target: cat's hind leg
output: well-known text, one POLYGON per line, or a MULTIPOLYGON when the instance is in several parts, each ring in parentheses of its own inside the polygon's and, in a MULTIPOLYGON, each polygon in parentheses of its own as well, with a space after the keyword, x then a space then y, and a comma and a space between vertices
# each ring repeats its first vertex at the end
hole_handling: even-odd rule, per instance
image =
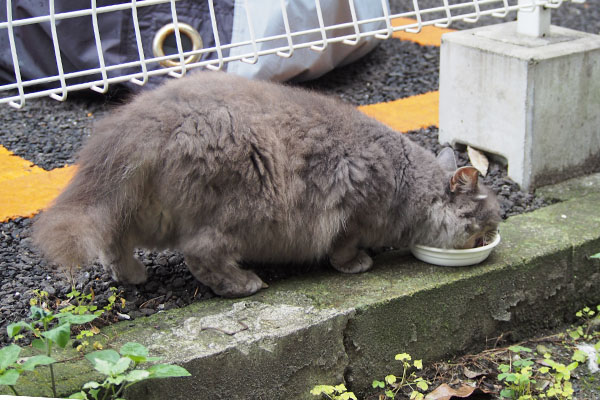
POLYGON ((147 281, 147 274, 145 266, 133 256, 133 246, 127 238, 114 239, 104 250, 100 252, 100 262, 107 271, 111 273, 112 278, 120 282, 131 284, 139 284, 147 281))
POLYGON ((251 295, 263 288, 268 287, 254 272, 242 269, 238 265, 238 257, 233 239, 211 229, 205 229, 191 240, 187 241, 183 249, 187 265, 194 277, 204 284, 208 286, 217 294, 224 297, 242 297, 251 295))
POLYGON ((358 240, 354 238, 340 238, 334 245, 329 255, 329 259, 332 266, 338 271, 346 273, 359 273, 369 270, 373 264, 372 258, 363 250, 357 247, 358 240))

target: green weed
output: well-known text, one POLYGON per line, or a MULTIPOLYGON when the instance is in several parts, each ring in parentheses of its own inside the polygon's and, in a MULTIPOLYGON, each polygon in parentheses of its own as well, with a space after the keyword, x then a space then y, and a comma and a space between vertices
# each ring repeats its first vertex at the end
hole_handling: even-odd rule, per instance
MULTIPOLYGON (((394 399, 400 390, 410 390, 410 400, 421 400, 425 397, 421 391, 426 391, 429 387, 429 383, 421 377, 417 376, 413 368, 420 370, 423 368, 422 360, 415 360, 411 363, 412 357, 406 353, 402 353, 395 356, 395 360, 402 362, 402 375, 398 376, 391 374, 384 377, 382 381, 376 379, 372 383, 372 388, 381 390, 380 398, 385 398, 394 399)), ((324 385, 316 385, 309 393, 326 399, 337 400, 342 400, 357 399, 353 392, 348 392, 345 385, 341 384, 336 386, 324 385)))
POLYGON ((148 349, 139 343, 130 342, 123 345, 119 352, 112 350, 101 350, 87 354, 85 358, 90 361, 95 369, 107 377, 101 382, 92 381, 85 384, 81 391, 75 393, 68 398, 90 400, 119 399, 122 392, 133 384, 147 379, 191 376, 187 370, 179 366, 166 364, 155 364, 146 369, 138 368, 140 364, 157 361, 161 357, 149 357, 148 349))
MULTIPOLYGON (((23 349, 15 343, 0 349, 0 385, 8 386, 15 395, 19 395, 17 384, 20 377, 25 372, 32 371, 41 366, 48 366, 50 373, 50 388, 53 397, 57 397, 56 383, 54 365, 57 361, 51 355, 56 347, 65 348, 72 338, 72 327, 88 324, 106 312, 112 310, 119 298, 115 288, 111 288, 112 293, 106 306, 99 308, 92 304, 94 297, 93 291, 86 295, 74 290, 67 295, 67 299, 55 313, 48 308, 48 293, 40 290, 34 290, 34 296, 30 301, 30 314, 28 320, 9 324, 7 328, 8 336, 16 341, 24 337, 23 332, 29 332, 34 338, 31 344, 33 350, 40 353, 21 361, 20 356, 23 349)), ((150 357, 147 348, 140 344, 131 342, 122 346, 119 353, 114 350, 97 350, 84 356, 91 362, 94 368, 107 377, 101 382, 87 382, 82 389, 70 398, 101 400, 116 400, 127 387, 145 379, 190 376, 189 372, 182 367, 165 364, 157 364, 144 369, 139 368, 140 364, 158 361, 159 357, 150 357)), ((79 339, 92 336, 99 332, 98 327, 92 326, 88 329, 80 329, 75 338, 79 339)), ((103 347, 96 341, 94 348, 99 349, 103 347)), ((82 351, 86 345, 78 345, 77 350, 82 351)))

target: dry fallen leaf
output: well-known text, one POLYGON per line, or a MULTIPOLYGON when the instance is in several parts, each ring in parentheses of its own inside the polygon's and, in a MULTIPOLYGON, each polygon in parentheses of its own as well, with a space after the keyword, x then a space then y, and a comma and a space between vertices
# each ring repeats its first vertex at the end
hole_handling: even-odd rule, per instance
POLYGON ((488 170, 489 164, 487 157, 481 152, 467 145, 467 151, 469 159, 471 163, 482 175, 482 176, 486 176, 488 170))
POLYGON ((456 378, 449 382, 448 384, 451 386, 455 386, 461 383, 463 381, 457 377, 456 378))
POLYGON ((446 384, 442 384, 436 388, 436 389, 425 396, 425 400, 449 400, 454 397, 461 398, 466 398, 470 397, 473 393, 483 393, 478 388, 463 384, 459 388, 455 389, 446 384))
POLYGON ((463 368, 463 373, 467 378, 472 379, 473 379, 480 376, 485 375, 485 372, 471 370, 466 367, 463 368))

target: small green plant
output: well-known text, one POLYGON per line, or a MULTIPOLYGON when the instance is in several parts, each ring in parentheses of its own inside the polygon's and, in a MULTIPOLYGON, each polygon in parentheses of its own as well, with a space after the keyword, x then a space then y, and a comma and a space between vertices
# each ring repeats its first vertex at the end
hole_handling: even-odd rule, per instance
POLYGON ((37 289, 33 289, 35 290, 32 290, 33 294, 33 296, 29 301, 30 306, 36 306, 38 305, 43 308, 47 308, 48 292, 41 290, 37 289))
POLYGON ((402 376, 399 378, 391 374, 386 376, 383 381, 375 380, 371 383, 373 388, 379 388, 383 390, 386 398, 393 399, 401 389, 407 388, 411 391, 410 396, 410 400, 422 400, 425 396, 418 390, 425 391, 429 389, 429 383, 422 378, 417 376, 414 371, 409 372, 413 367, 419 370, 423 369, 422 360, 414 360, 411 366, 410 362, 412 358, 409 354, 405 353, 395 355, 395 360, 400 361, 402 364, 403 369, 402 376))
POLYGON ((309 392, 316 396, 323 396, 327 399, 336 400, 357 400, 357 399, 353 392, 348 392, 344 384, 341 384, 336 386, 326 385, 317 385, 309 392))
MULTIPOLYGON (((574 391, 571 382, 570 383, 571 373, 579 364, 576 360, 568 365, 563 364, 552 360, 549 354, 545 354, 544 357, 545 358, 544 362, 547 366, 540 368, 539 371, 542 374, 550 374, 552 379, 552 383, 545 394, 548 398, 565 399, 572 399, 574 391)), ((575 352, 573 358, 581 359, 581 354, 583 354, 583 361, 585 361, 585 354, 579 352, 575 352)))
POLYGON ((500 364, 498 368, 502 372, 498 376, 499 381, 504 381, 506 386, 500 393, 502 398, 518 400, 540 399, 544 398, 566 400, 572 399, 574 391, 570 380, 572 371, 582 362, 586 361, 586 354, 578 350, 572 356, 573 362, 567 365, 554 361, 549 353, 544 354, 543 367, 534 368, 534 363, 530 358, 521 358, 532 353, 531 349, 521 346, 509 346, 510 365, 500 364), (537 386, 538 381, 546 384, 537 386))
MULTIPOLYGON (((100 317, 106 313, 110 312, 115 306, 120 298, 121 307, 125 305, 125 300, 117 292, 116 287, 110 287, 111 294, 108 298, 108 304, 101 308, 93 304, 95 297, 93 290, 87 294, 77 291, 74 287, 67 295, 67 300, 63 302, 59 303, 59 313, 71 313, 77 315, 82 315, 91 314, 100 317)), ((83 352, 89 344, 88 338, 91 338, 100 332, 98 328, 92 325, 89 329, 80 329, 75 338, 82 341, 77 347, 78 351, 83 352)), ((102 345, 95 340, 92 345, 94 349, 98 350, 102 349, 102 345)))
MULTIPOLYGON (((422 360, 415 360, 411 363, 412 357, 406 353, 402 353, 395 356, 395 360, 402 362, 403 371, 401 377, 391 374, 384 377, 383 381, 375 380, 371 383, 374 389, 382 389, 384 398, 394 399, 400 390, 410 389, 410 400, 422 400, 425 396, 419 391, 426 391, 429 387, 429 383, 422 378, 417 376, 411 369, 415 368, 419 370, 423 369, 422 360)), ((345 385, 341 384, 336 386, 324 385, 318 385, 313 388, 310 393, 314 395, 333 400, 345 400, 352 399, 356 400, 356 396, 352 392, 348 392, 345 385)))
POLYGON ((110 287, 111 294, 108 298, 108 304, 100 309, 95 305, 92 304, 95 298, 94 290, 92 290, 87 294, 82 293, 73 288, 72 291, 67 294, 66 306, 60 308, 59 312, 70 312, 77 315, 92 314, 99 317, 106 312, 112 311, 118 299, 121 299, 121 303, 125 301, 117 293, 117 288, 113 287, 110 287))
POLYGON ((501 364, 497 367, 501 372, 498 376, 498 380, 505 382, 506 386, 499 394, 504 398, 524 400, 527 399, 533 399, 532 394, 532 387, 536 382, 533 378, 533 374, 532 365, 535 363, 530 359, 526 358, 524 359, 519 357, 513 361, 513 354, 518 355, 524 353, 532 353, 531 349, 521 346, 511 346, 509 349, 509 364, 501 364))
MULTIPOLYGON (((25 330, 33 334, 32 348, 42 353, 42 357, 33 357, 34 361, 27 366, 33 370, 37 365, 47 365, 50 370, 52 395, 57 398, 56 385, 53 365, 55 361, 51 357, 52 349, 56 346, 64 348, 70 339, 72 325, 78 325, 87 323, 95 319, 96 315, 76 315, 67 312, 55 314, 45 309, 32 304, 29 318, 31 322, 21 321, 9 324, 7 328, 8 336, 16 340, 23 337, 20 331, 25 330)), ((9 383, 0 383, 5 385, 12 386, 11 391, 15 391, 14 386, 20 374, 29 369, 20 368, 15 364, 22 348, 14 344, 3 349, 2 357, 0 361, 1 365, 7 365, 1 369, 9 374, 9 383)))
POLYGON ((29 358, 23 363, 18 362, 22 348, 14 344, 12 344, 1 349, 0 350, 0 385, 8 386, 15 395, 20 396, 15 386, 21 374, 26 371, 33 371, 38 365, 49 365, 55 362, 53 358, 42 355, 39 355, 29 358))
POLYGON ((133 384, 147 379, 190 376, 189 372, 184 368, 175 365, 163 364, 155 364, 146 369, 138 368, 140 364, 157 361, 161 357, 149 357, 148 349, 139 343, 130 342, 123 345, 119 352, 112 350, 101 350, 87 354, 85 358, 90 361, 95 369, 107 377, 101 382, 92 381, 85 384, 82 390, 70 396, 69 398, 90 400, 119 399, 123 391, 133 384))
POLYGON ((585 340, 592 340, 596 334, 590 333, 593 326, 592 320, 597 320, 600 318, 598 314, 600 313, 600 305, 598 305, 595 311, 588 307, 585 307, 577 312, 576 316, 582 320, 582 324, 567 331, 570 337, 574 340, 584 339, 585 340))
MULTIPOLYGON (((42 353, 25 359, 20 359, 22 348, 15 343, 0 349, 0 385, 8 386, 15 395, 19 395, 16 385, 21 374, 27 371, 33 371, 39 366, 49 366, 52 396, 57 398, 56 382, 53 365, 57 361, 50 356, 55 347, 65 348, 71 338, 71 326, 87 324, 113 308, 118 299, 115 288, 111 288, 112 294, 108 300, 108 305, 100 309, 91 303, 94 299, 93 291, 86 295, 74 290, 67 295, 67 305, 54 312, 48 309, 48 293, 40 290, 34 290, 34 296, 30 301, 30 321, 21 321, 8 325, 7 330, 9 337, 16 341, 24 337, 22 333, 28 331, 33 335, 32 348, 42 353)), ((189 376, 189 372, 182 367, 166 364, 153 365, 146 369, 139 368, 139 364, 158 361, 160 357, 149 357, 148 349, 140 344, 131 342, 122 346, 119 353, 114 350, 101 350, 90 353, 85 356, 97 371, 107 376, 102 382, 89 382, 84 385, 82 390, 72 395, 72 399, 117 400, 125 389, 135 383, 146 379, 189 376)), ((92 325, 89 330, 80 330, 77 338, 89 337, 100 331, 92 325)), ((103 347, 96 342, 93 347, 97 349, 103 347)))

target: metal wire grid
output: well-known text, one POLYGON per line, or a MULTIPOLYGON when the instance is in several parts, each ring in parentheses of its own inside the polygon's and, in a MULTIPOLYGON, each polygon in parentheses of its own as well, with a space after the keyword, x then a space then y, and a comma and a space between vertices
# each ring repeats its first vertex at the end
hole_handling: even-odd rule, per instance
MULTIPOLYGON (((390 12, 387 0, 381 0, 381 16, 367 19, 357 19, 355 9, 355 0, 348 0, 352 21, 328 26, 324 24, 321 0, 315 0, 318 24, 317 28, 291 32, 289 18, 284 0, 279 0, 285 31, 278 35, 265 37, 256 37, 250 12, 246 13, 250 40, 224 44, 220 40, 213 0, 207 0, 211 19, 215 46, 191 51, 184 51, 180 32, 175 0, 133 0, 120 4, 97 7, 96 0, 90 0, 90 8, 55 14, 55 0, 50 0, 48 15, 22 19, 12 19, 12 0, 6 0, 7 20, 0 23, 0 32, 7 30, 14 69, 15 82, 0 86, 0 91, 7 93, 0 101, 18 109, 22 107, 27 99, 48 96, 58 101, 64 101, 70 91, 89 89, 102 93, 106 92, 110 84, 129 81, 139 85, 147 84, 148 77, 167 74, 176 78, 182 77, 191 68, 203 67, 213 70, 221 70, 226 63, 237 61, 255 64, 259 57, 270 54, 275 54, 284 58, 291 57, 295 50, 307 48, 322 53, 330 44, 339 43, 354 47, 362 38, 373 36, 382 40, 389 38, 394 32, 401 31, 417 34, 426 26, 449 27, 453 21, 477 22, 481 17, 488 16, 503 18, 513 11, 534 11, 537 7, 558 8, 564 0, 469 0, 450 5, 449 0, 440 0, 441 6, 420 9, 418 0, 412 0, 412 7, 410 11, 394 14, 390 12), (14 37, 14 27, 50 22, 58 75, 23 81, 19 67, 19 60, 14 37), (58 36, 56 30, 56 21, 75 17, 91 17, 99 67, 68 73, 64 72, 58 36), (98 14, 127 11, 131 12, 139 58, 135 61, 114 65, 105 65, 100 32, 98 28, 98 14), (149 57, 144 53, 137 14, 137 9, 170 2, 172 21, 176 43, 177 53, 158 57, 149 57), (260 50, 258 43, 286 40, 287 45, 260 50), (225 56, 227 50, 241 46, 250 46, 251 51, 233 56, 225 56), (139 72, 110 77, 107 72, 125 68, 137 68, 139 72), (216 57, 186 64, 184 60, 193 55, 201 55, 211 53, 216 57), (174 66, 151 70, 148 65, 161 63, 167 60, 173 60, 178 64, 174 66), (375 30, 360 30, 365 24, 380 22, 384 28, 375 30), (416 22, 407 24, 392 24, 395 18, 412 18, 416 22), (68 78, 90 78, 87 82, 72 84, 67 83, 68 78), (320 34, 319 40, 303 40, 304 35, 320 34), (36 90, 39 86, 50 84, 58 87, 36 90), (338 34, 350 28, 353 34, 338 34), (26 93, 25 88, 35 89, 26 93), (101 79, 93 79, 99 75, 101 79)), ((256 7, 257 3, 244 0, 245 7, 256 7)), ((586 0, 570 0, 574 2, 582 2, 586 0)))

